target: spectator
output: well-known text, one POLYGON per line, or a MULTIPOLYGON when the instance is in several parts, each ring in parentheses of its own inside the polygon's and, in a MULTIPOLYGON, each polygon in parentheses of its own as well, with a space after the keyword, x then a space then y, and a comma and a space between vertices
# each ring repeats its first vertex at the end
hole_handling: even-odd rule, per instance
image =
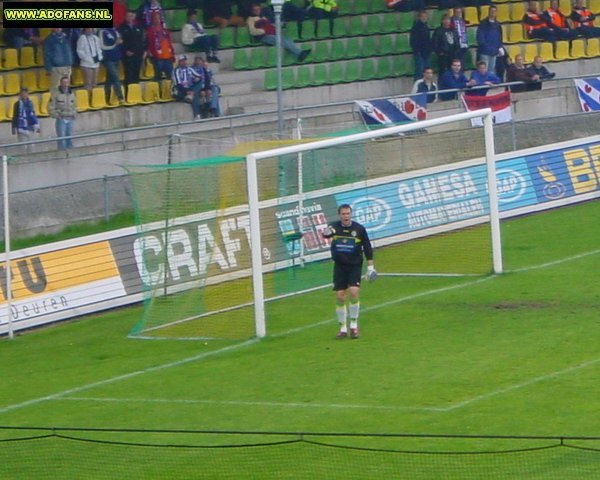
MULTIPOLYGON (((445 71, 443 75, 439 79, 439 90, 462 89, 466 88, 468 81, 462 70, 462 64, 459 59, 454 59, 451 64, 449 69, 445 71)), ((438 96, 439 100, 443 101, 455 99, 457 98, 457 92, 448 92, 444 93, 439 93, 438 96)))
POLYGON ((19 142, 24 142, 30 140, 31 134, 35 132, 40 133, 40 125, 33 104, 29 98, 29 90, 23 86, 20 91, 18 98, 13 107, 12 122, 12 132, 14 136, 16 134, 19 142))
POLYGON ((490 5, 489 10, 488 17, 483 20, 478 27, 476 35, 478 46, 478 61, 484 61, 491 71, 495 71, 496 63, 496 58, 503 47, 502 36, 502 29, 500 24, 497 20, 497 7, 490 5))
POLYGON ((445 14, 442 18, 441 25, 434 30, 432 41, 433 43, 433 51, 438 55, 438 75, 442 75, 450 66, 452 60, 458 57, 458 53, 460 48, 457 33, 451 26, 451 21, 449 15, 445 14))
POLYGON ((158 15, 160 19, 160 24, 165 28, 165 19, 164 10, 158 0, 145 0, 138 9, 137 13, 137 17, 141 27, 147 29, 154 25, 154 17, 158 15))
POLYGON ((253 2, 254 4, 254 0, 234 0, 234 2, 237 6, 237 12, 238 16, 240 16, 244 18, 247 18, 251 13, 251 6, 253 2))
POLYGON ((136 24, 136 14, 130 11, 126 13, 125 22, 119 27, 119 32, 123 41, 122 45, 122 58, 124 73, 124 81, 125 87, 133 83, 139 83, 140 79, 140 72, 142 64, 146 55, 146 42, 144 30, 136 24))
POLYGON ((84 28, 83 33, 79 38, 77 42, 77 53, 80 60, 80 67, 83 75, 84 87, 91 95, 92 89, 97 86, 98 71, 103 57, 99 38, 94 33, 94 28, 84 28))
POLYGON ((70 79, 73 61, 71 46, 67 37, 63 32, 61 28, 53 28, 51 34, 45 39, 43 48, 44 64, 44 68, 51 77, 50 82, 50 86, 51 90, 57 88, 61 78, 65 76, 70 79))
MULTIPOLYGON (((254 37, 258 41, 266 45, 272 46, 276 45, 275 27, 267 18, 261 16, 261 9, 260 5, 255 3, 252 7, 252 16, 248 17, 247 22, 250 35, 254 37)), ((301 50, 293 41, 282 35, 282 47, 296 56, 298 62, 304 61, 311 51, 310 49, 305 50, 301 50)))
POLYGON ((528 38, 533 39, 540 39, 544 41, 554 42, 557 38, 555 31, 547 24, 543 14, 538 7, 537 1, 531 0, 528 4, 528 9, 525 13, 523 20, 524 25, 528 38))
POLYGON ((553 29, 557 37, 556 38, 569 40, 576 37, 577 33, 571 30, 570 25, 570 18, 569 20, 560 9, 558 0, 551 0, 550 7, 543 12, 543 16, 549 28, 553 29))
POLYGON ((427 23, 428 19, 428 13, 424 10, 418 11, 418 13, 410 32, 409 39, 411 48, 413 52, 415 67, 414 79, 418 81, 425 67, 430 67, 430 57, 433 50, 433 45, 429 28, 427 23))
POLYGON ((509 65, 507 69, 507 82, 518 82, 516 81, 524 82, 524 84, 510 86, 510 90, 515 93, 527 91, 530 83, 539 81, 539 76, 533 73, 528 69, 525 66, 523 62, 523 57, 521 54, 517 54, 514 59, 514 62, 509 65))
POLYGON ((423 77, 420 79, 414 82, 411 93, 415 94, 420 93, 427 93, 426 97, 427 103, 431 103, 437 101, 437 94, 432 92, 437 92, 438 88, 437 84, 434 81, 434 75, 432 67, 426 67, 423 71, 423 77))
MULTIPOLYGON (((297 24, 299 38, 302 38, 302 21, 306 19, 306 10, 296 5, 290 0, 286 0, 282 7, 281 20, 284 22, 290 22, 295 21, 297 24)), ((262 15, 269 19, 270 23, 275 23, 274 10, 271 5, 262 10, 262 15)))
MULTIPOLYGON (((490 86, 500 83, 500 79, 493 73, 489 71, 485 62, 479 61, 477 64, 477 70, 473 71, 467 86, 472 87, 488 85, 490 86)), ((479 88, 466 92, 467 95, 482 96, 486 96, 488 89, 484 88, 479 88)))
POLYGON ((576 33, 586 38, 600 37, 600 28, 594 26, 594 21, 596 17, 585 5, 585 0, 576 0, 576 2, 571 13, 570 17, 573 23, 573 27, 576 33))
POLYGON ((195 92, 194 87, 199 83, 201 79, 193 69, 187 64, 187 55, 180 55, 178 59, 178 66, 173 70, 172 85, 172 89, 173 97, 178 101, 192 104, 192 110, 193 118, 200 118, 200 111, 197 104, 194 100, 195 92))
POLYGON ((501 47, 498 54, 496 58, 495 72, 498 77, 502 82, 505 77, 505 73, 507 69, 509 57, 505 48, 501 47))
POLYGON ((217 55, 219 44, 219 39, 218 35, 207 35, 202 25, 197 20, 197 14, 196 10, 189 10, 187 15, 188 19, 187 23, 182 27, 182 42, 189 50, 200 49, 206 53, 206 57, 209 62, 220 63, 220 61, 217 55))
POLYGON ((147 43, 148 53, 153 64, 155 72, 155 80, 160 82, 163 76, 167 79, 171 79, 173 71, 173 63, 175 59, 174 47, 172 43, 170 34, 162 24, 159 14, 153 17, 153 24, 147 31, 147 43))
POLYGON ((537 75, 538 79, 527 86, 529 91, 537 90, 541 90, 543 81, 553 79, 557 74, 549 71, 543 64, 543 58, 540 56, 535 56, 533 64, 526 68, 534 75, 537 75))
MULTIPOLYGON (((317 21, 321 19, 329 19, 330 29, 330 34, 333 35, 333 25, 335 17, 338 15, 338 9, 337 0, 310 0, 307 10, 307 14, 309 18, 313 18, 317 21)), ((317 25, 315 21, 315 35, 317 32, 317 25)))
POLYGON ((232 8, 232 0, 205 0, 203 9, 204 13, 204 24, 215 24, 220 29, 226 28, 228 26, 233 26, 240 27, 244 25, 244 18, 237 15, 233 15, 232 8))
POLYGON ((469 46, 467 32, 467 24, 470 23, 466 21, 463 16, 463 8, 460 6, 456 6, 453 10, 453 15, 451 18, 451 26, 457 33, 459 49, 455 58, 458 58, 461 62, 461 64, 464 63, 464 59, 465 55, 468 51, 469 46))
POLYGON ((202 113, 206 117, 212 116, 217 117, 221 116, 219 101, 219 96, 221 91, 220 87, 216 84, 213 73, 209 66, 201 56, 196 56, 192 66, 199 74, 203 76, 204 82, 203 88, 206 93, 206 101, 208 109, 204 108, 202 113))
POLYGON ((398 12, 403 12, 420 11, 425 9, 425 2, 422 0, 386 0, 386 6, 388 9, 392 9, 398 12))
POLYGON ((119 28, 125 21, 126 14, 128 10, 126 5, 123 0, 112 0, 113 6, 113 28, 119 28))
POLYGON ((102 62, 106 71, 106 81, 104 86, 105 90, 106 102, 110 103, 111 87, 114 89, 115 94, 120 104, 124 104, 125 100, 121 83, 119 76, 119 71, 118 66, 123 57, 122 52, 122 38, 114 27, 109 29, 103 29, 99 31, 100 43, 103 57, 102 62))
POLYGON ((60 79, 59 87, 52 92, 48 107, 50 116, 56 120, 55 124, 57 137, 65 137, 58 140, 58 150, 65 150, 73 147, 71 138, 77 113, 75 96, 70 87, 70 82, 69 77, 65 76, 60 79))
POLYGON ((25 46, 32 46, 35 48, 43 43, 40 36, 38 28, 6 28, 3 33, 3 37, 6 44, 9 48, 14 48, 18 50, 25 46))
POLYGON ((79 66, 80 62, 77 52, 77 43, 79 39, 82 34, 82 28, 64 28, 63 32, 67 37, 71 48, 73 60, 73 66, 79 66))

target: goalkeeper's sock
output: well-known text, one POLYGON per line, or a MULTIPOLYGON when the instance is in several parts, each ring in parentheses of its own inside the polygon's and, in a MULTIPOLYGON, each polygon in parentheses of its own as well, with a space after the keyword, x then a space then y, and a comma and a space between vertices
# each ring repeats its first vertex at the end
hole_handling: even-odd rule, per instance
POLYGON ((358 299, 354 301, 351 300, 349 306, 350 328, 357 328, 358 319, 360 307, 360 303, 358 299))
POLYGON ((347 312, 346 307, 344 303, 337 303, 336 306, 336 314, 338 322, 340 325, 340 331, 345 332, 347 331, 347 312))

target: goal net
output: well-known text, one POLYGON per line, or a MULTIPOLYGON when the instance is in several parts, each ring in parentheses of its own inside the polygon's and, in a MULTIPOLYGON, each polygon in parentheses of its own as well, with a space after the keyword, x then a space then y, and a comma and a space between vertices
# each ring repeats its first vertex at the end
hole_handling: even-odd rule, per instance
POLYGON ((381 274, 392 277, 484 275, 502 271, 495 180, 492 120, 486 110, 351 135, 317 140, 297 139, 293 146, 271 142, 260 150, 255 143, 232 151, 236 155, 163 166, 136 167, 131 169, 140 231, 137 253, 144 261, 145 310, 133 333, 138 336, 205 339, 235 339, 266 335, 268 322, 265 305, 331 286, 331 265, 328 240, 322 236, 322 230, 336 218, 339 204, 351 204, 354 219, 366 227, 376 250, 376 265, 381 274), (453 143, 451 131, 466 127, 470 118, 484 117, 484 128, 473 128, 468 142, 453 143))

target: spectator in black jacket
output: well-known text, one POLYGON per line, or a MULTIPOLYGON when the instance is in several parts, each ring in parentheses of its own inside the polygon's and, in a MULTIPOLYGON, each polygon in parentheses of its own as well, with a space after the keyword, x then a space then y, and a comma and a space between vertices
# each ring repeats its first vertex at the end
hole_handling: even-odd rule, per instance
POLYGON ((526 68, 533 75, 537 75, 538 80, 531 83, 527 86, 527 91, 537 90, 541 90, 543 81, 552 79, 556 76, 556 72, 550 72, 543 64, 543 58, 540 56, 536 56, 533 63, 526 68))
POLYGON ((215 24, 220 30, 229 26, 241 27, 246 25, 244 18, 238 15, 234 15, 232 9, 232 0, 205 0, 203 9, 204 15, 204 24, 215 24))
POLYGON ((455 58, 459 58, 459 54, 460 46, 458 36, 456 30, 452 27, 450 18, 447 14, 443 16, 440 27, 436 28, 433 34, 433 49, 438 57, 438 76, 441 76, 449 68, 451 63, 455 58))
POLYGON ((417 17, 410 32, 409 38, 414 57, 415 69, 414 76, 415 80, 420 79, 423 71, 426 67, 430 67, 430 57, 433 50, 433 46, 431 38, 431 34, 427 23, 428 15, 424 9, 418 12, 417 17))
POLYGON ((126 89, 129 84, 135 83, 139 83, 140 79, 140 72, 143 61, 146 55, 146 40, 144 30, 136 24, 136 13, 131 11, 126 13, 125 21, 118 29, 122 39, 122 61, 124 69, 124 82, 126 89))

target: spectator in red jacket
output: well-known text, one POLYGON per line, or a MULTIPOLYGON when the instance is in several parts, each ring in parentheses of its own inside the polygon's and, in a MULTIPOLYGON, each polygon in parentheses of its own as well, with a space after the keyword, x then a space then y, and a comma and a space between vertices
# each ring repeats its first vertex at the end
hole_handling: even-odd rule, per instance
POLYGON ((160 81, 164 75, 166 79, 171 79, 173 70, 173 63, 175 59, 175 55, 170 33, 162 24, 160 15, 155 14, 152 18, 152 26, 147 29, 147 45, 149 56, 154 66, 155 74, 155 80, 160 81))

